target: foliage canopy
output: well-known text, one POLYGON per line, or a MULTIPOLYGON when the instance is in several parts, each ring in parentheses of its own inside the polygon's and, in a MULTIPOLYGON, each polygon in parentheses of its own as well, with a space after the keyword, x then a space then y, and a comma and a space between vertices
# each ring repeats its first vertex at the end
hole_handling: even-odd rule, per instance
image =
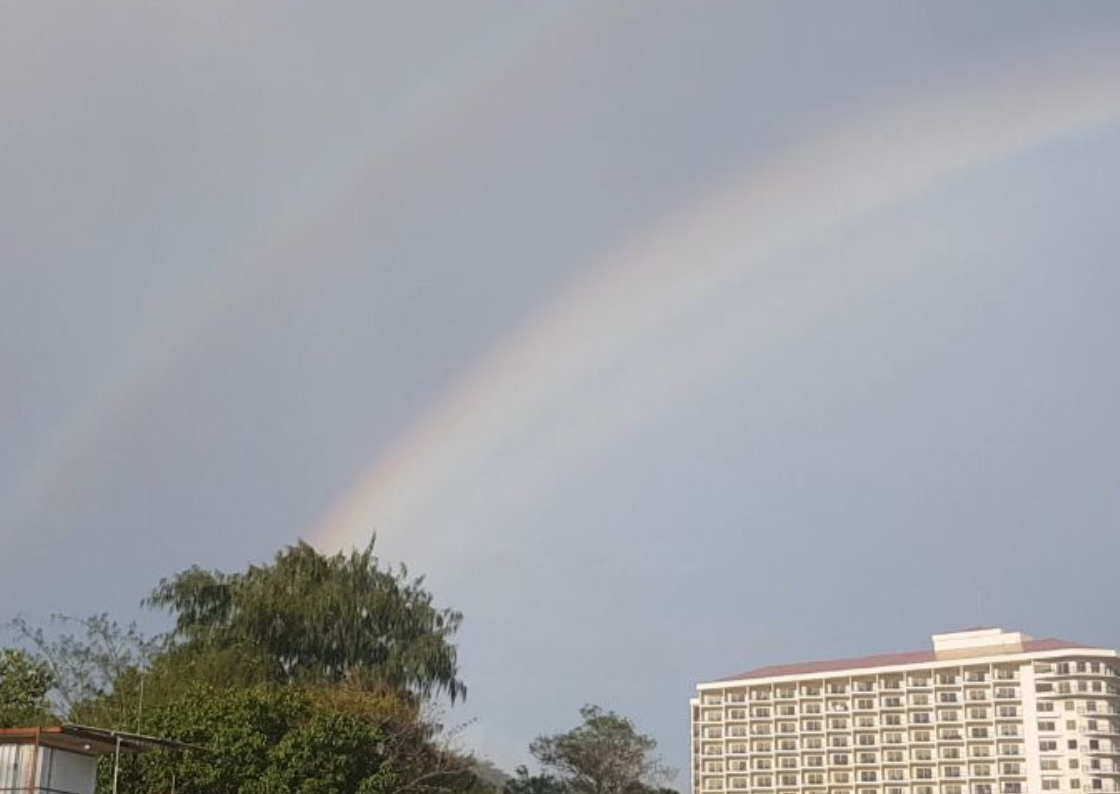
POLYGON ((585 705, 580 711, 583 723, 567 732, 538 737, 530 746, 530 751, 546 772, 535 778, 522 774, 506 789, 509 794, 557 794, 555 789, 558 782, 569 794, 639 794, 654 791, 674 777, 674 772, 664 766, 656 752, 656 740, 638 732, 629 719, 595 705, 585 705))
POLYGON ((53 681, 49 666, 20 649, 4 648, 0 653, 0 728, 18 727, 39 724, 50 719, 47 695, 53 681))
POLYGON ((169 611, 176 620, 176 639, 188 645, 219 648, 251 648, 259 651, 285 681, 357 681, 373 686, 389 686, 425 699, 442 692, 454 701, 466 695, 466 685, 457 676, 456 649, 451 640, 461 624, 461 613, 436 607, 432 595, 424 588, 423 577, 411 579, 403 565, 395 570, 382 567, 374 555, 372 541, 365 550, 326 557, 303 541, 278 553, 271 564, 251 567, 244 573, 230 574, 193 567, 161 582, 145 603, 169 611))

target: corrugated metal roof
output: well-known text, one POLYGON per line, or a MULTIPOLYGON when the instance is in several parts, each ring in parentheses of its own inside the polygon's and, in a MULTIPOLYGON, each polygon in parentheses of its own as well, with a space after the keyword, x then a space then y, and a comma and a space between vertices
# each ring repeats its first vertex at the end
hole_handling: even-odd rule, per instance
POLYGON ((201 747, 168 739, 121 731, 68 724, 59 726, 0 729, 0 745, 25 744, 35 744, 88 755, 100 755, 114 752, 119 744, 121 750, 127 752, 144 752, 155 747, 180 750, 206 750, 201 747))

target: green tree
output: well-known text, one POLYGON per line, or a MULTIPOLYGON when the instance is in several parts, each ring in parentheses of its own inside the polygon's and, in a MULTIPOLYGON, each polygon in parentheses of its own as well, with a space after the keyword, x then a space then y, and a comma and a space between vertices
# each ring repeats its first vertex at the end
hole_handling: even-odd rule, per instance
POLYGON ((53 614, 50 622, 62 630, 48 632, 33 626, 18 616, 8 624, 37 661, 50 675, 49 697, 58 715, 67 721, 135 729, 141 702, 140 683, 143 674, 166 647, 165 638, 147 638, 135 624, 121 625, 103 613, 84 618, 53 614))
MULTIPOLYGON (((655 791, 674 777, 675 772, 664 766, 656 752, 656 742, 652 737, 639 733, 629 719, 594 705, 585 705, 580 711, 583 723, 570 731, 537 738, 530 746, 530 751, 548 775, 553 775, 572 794, 636 794, 655 791)), ((513 792, 509 794, 553 794, 535 790, 513 792)), ((544 781, 537 781, 536 786, 546 785, 544 781)))
POLYGON ((0 728, 33 726, 52 720, 46 695, 52 684, 52 677, 48 666, 19 649, 5 648, 0 651, 0 728))
POLYGON ((410 579, 406 568, 384 569, 374 555, 372 541, 365 550, 325 557, 304 541, 279 552, 271 564, 251 567, 238 575, 192 568, 161 582, 145 603, 169 611, 176 620, 176 639, 188 645, 223 648, 240 647, 259 649, 286 681, 354 681, 391 686, 423 698, 444 692, 453 701, 464 696, 467 689, 457 674, 456 647, 450 642, 462 622, 461 613, 436 607, 432 596, 423 586, 423 578, 410 579))
MULTIPOLYGON (((153 733, 205 748, 183 752, 158 752, 124 759, 119 790, 125 794, 171 790, 172 780, 179 791, 209 791, 215 794, 402 794, 468 794, 475 783, 468 758, 452 754, 430 740, 431 726, 419 726, 415 705, 395 693, 363 690, 341 695, 338 686, 322 689, 290 685, 264 685, 247 688, 193 687, 173 701, 152 709, 148 723, 153 733)), ((109 791, 109 770, 103 770, 102 792, 109 791)))
POLYGON ((545 773, 534 775, 523 765, 516 768, 515 776, 506 781, 503 787, 503 794, 567 794, 568 790, 566 784, 553 775, 545 773))

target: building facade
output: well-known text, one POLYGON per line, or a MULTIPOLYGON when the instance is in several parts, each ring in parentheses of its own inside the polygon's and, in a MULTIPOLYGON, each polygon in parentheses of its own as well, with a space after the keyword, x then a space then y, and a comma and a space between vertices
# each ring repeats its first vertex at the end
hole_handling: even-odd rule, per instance
POLYGON ((1068 794, 1120 793, 1120 659, 1117 652, 1058 640, 1035 640, 1023 634, 991 628, 934 636, 931 651, 764 668, 700 685, 691 703, 692 794, 1040 794, 1047 791, 1068 794))

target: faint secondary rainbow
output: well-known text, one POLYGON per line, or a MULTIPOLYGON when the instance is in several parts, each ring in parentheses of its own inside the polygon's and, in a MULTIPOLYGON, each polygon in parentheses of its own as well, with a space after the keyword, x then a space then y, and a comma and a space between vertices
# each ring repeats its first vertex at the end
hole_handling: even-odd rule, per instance
POLYGON ((549 424, 575 396, 594 401, 617 368, 656 360, 655 344, 672 343, 669 329, 686 324, 732 294, 741 296, 734 312, 745 319, 733 327, 764 345, 771 330, 814 323, 813 311, 787 312, 804 295, 814 293, 817 307, 829 300, 828 291, 843 289, 843 272, 793 275, 783 269, 796 251, 908 199, 989 164, 1114 123, 1120 116, 1120 46, 1106 40, 1051 61, 1009 64, 986 73, 966 73, 943 85, 915 87, 909 99, 793 143, 762 167, 748 170, 691 202, 684 211, 612 253, 540 316, 478 363, 388 452, 378 455, 310 534, 317 545, 332 549, 366 542, 373 529, 388 534, 428 531, 425 516, 470 496, 486 470, 532 439, 548 438, 548 454, 561 464, 535 473, 539 479, 574 462, 611 432, 611 424, 657 410, 675 392, 689 388, 688 377, 705 378, 720 362, 682 360, 689 372, 680 377, 644 378, 664 391, 607 387, 608 394, 586 417, 568 417, 558 433, 549 424))
POLYGON ((531 13, 505 15, 484 37, 469 39, 461 52, 446 55, 442 80, 428 80, 398 105, 389 107, 390 115, 372 114, 365 121, 369 133, 356 151, 326 154, 292 194, 259 219, 241 236, 244 244, 217 257, 220 261, 198 287, 167 312, 157 327, 144 329, 135 348, 123 356, 115 370, 105 373, 95 388, 66 421, 59 424, 0 505, 0 536, 26 530, 25 524, 77 478, 83 466, 95 458, 100 443, 121 430, 116 425, 143 411, 154 392, 191 351, 202 345, 220 320, 233 314, 256 295, 264 284, 286 272, 308 266, 286 256, 298 243, 341 215, 372 177, 381 178, 421 132, 447 124, 452 126, 482 109, 487 92, 504 76, 535 68, 533 61, 540 49, 559 48, 585 28, 599 25, 607 14, 590 0, 534 9, 531 13))

